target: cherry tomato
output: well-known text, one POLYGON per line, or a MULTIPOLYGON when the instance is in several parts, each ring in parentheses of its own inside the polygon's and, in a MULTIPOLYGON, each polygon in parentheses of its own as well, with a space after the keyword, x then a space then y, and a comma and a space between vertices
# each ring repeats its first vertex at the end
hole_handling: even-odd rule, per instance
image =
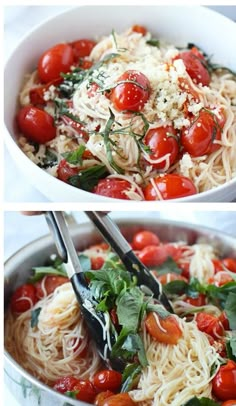
POLYGON ((224 310, 218 318, 221 323, 223 326, 225 330, 230 330, 229 321, 225 312, 224 310))
POLYGON ((213 259, 212 262, 214 266, 214 272, 216 273, 220 272, 224 270, 222 263, 222 261, 217 259, 213 259))
MULTIPOLYGON (((157 177, 153 179, 155 184, 161 195, 163 200, 174 199, 189 196, 197 193, 196 187, 190 179, 186 177, 176 174, 165 174, 167 175, 157 177)), ((157 194, 155 189, 151 183, 147 183, 149 184, 143 189, 145 200, 159 200, 159 196, 157 194)))
POLYGON ((104 178, 106 179, 101 179, 95 187, 93 191, 96 194, 108 197, 119 199, 127 200, 131 200, 126 194, 125 192, 129 191, 131 189, 131 185, 128 181, 120 179, 111 178, 104 178))
POLYGON ((217 286, 219 287, 224 285, 228 283, 233 281, 233 279, 227 272, 221 271, 222 272, 218 272, 215 276, 214 274, 213 281, 213 283, 217 286))
POLYGON ((10 305, 11 311, 14 313, 22 313, 30 309, 37 301, 36 293, 36 289, 34 285, 30 284, 24 284, 17 288, 13 294, 11 298, 10 305))
POLYGON ((81 123, 77 122, 73 120, 70 117, 63 115, 62 114, 61 119, 61 120, 67 125, 72 127, 80 136, 81 137, 87 141, 88 141, 88 135, 81 123))
POLYGON ((80 39, 69 44, 72 46, 75 59, 76 60, 83 57, 89 56, 92 50, 96 44, 96 42, 92 40, 86 39, 80 39))
POLYGON ((96 396, 97 392, 93 384, 88 380, 77 380, 77 382, 74 386, 72 390, 74 392, 75 392, 76 399, 79 400, 90 403, 94 403, 93 402, 96 396))
POLYGON ((101 392, 96 396, 94 404, 97 406, 102 406, 105 400, 114 395, 114 393, 112 391, 108 390, 107 391, 101 392))
POLYGON ((208 155, 220 148, 220 144, 214 143, 215 140, 221 140, 221 133, 222 127, 220 126, 216 115, 208 111, 201 110, 198 117, 188 129, 183 129, 181 135, 181 142, 185 150, 192 156, 196 157, 204 155, 208 155))
POLYGON ((160 241, 157 235, 150 231, 145 230, 135 233, 134 235, 132 243, 132 246, 134 250, 141 250, 147 246, 152 245, 157 245, 157 247, 160 243, 160 241))
POLYGON ((219 370, 215 376, 212 381, 212 387, 213 393, 218 399, 223 400, 229 400, 233 398, 236 398, 236 364, 233 360, 229 360, 226 365, 221 366, 219 370))
POLYGON ((185 302, 190 304, 194 306, 204 306, 206 303, 206 296, 203 294, 199 294, 196 298, 188 297, 187 296, 185 300, 184 300, 185 302))
POLYGON ((145 36, 147 32, 147 30, 144 26, 138 25, 133 25, 132 27, 132 31, 138 33, 143 34, 141 35, 145 36))
POLYGON ((79 60, 78 67, 85 70, 89 69, 93 66, 93 62, 83 58, 80 58, 79 60))
POLYGON ((161 318, 157 313, 150 312, 147 316, 145 321, 145 325, 149 334, 155 339, 160 342, 167 344, 171 344, 173 345, 177 344, 179 340, 182 336, 182 331, 179 326, 178 322, 174 316, 170 315, 165 318, 161 318), (158 317, 159 323, 156 320, 158 317))
POLYGON ((24 107, 18 112, 17 119, 18 125, 20 130, 24 135, 27 138, 31 141, 42 144, 46 143, 56 137, 56 128, 54 125, 54 121, 53 117, 43 110, 33 106, 29 105, 24 107))
POLYGON ((175 273, 168 272, 170 273, 159 275, 158 277, 158 272, 156 272, 156 276, 159 282, 164 285, 170 282, 177 280, 181 280, 187 282, 189 281, 183 276, 175 273))
POLYGON ((58 166, 57 173, 57 177, 64 182, 66 182, 68 183, 69 178, 78 174, 78 168, 74 168, 69 165, 65 159, 61 160, 58 166))
POLYGON ((64 377, 58 378, 53 387, 55 390, 61 393, 64 393, 68 391, 72 391, 75 385, 77 384, 78 380, 72 376, 68 376, 64 377))
MULTIPOLYGON (((143 142, 148 146, 149 146, 152 152, 149 156, 151 160, 156 160, 161 158, 168 154, 169 154, 169 164, 167 169, 176 161, 179 151, 179 147, 177 137, 177 133, 173 126, 167 126, 165 127, 160 127, 149 130, 145 136, 143 142)), ((154 168, 158 169, 162 169, 166 167, 166 160, 156 163, 151 164, 154 168)))
POLYGON ((61 77, 50 82, 43 86, 32 88, 29 92, 30 103, 34 105, 44 105, 48 102, 44 99, 44 95, 47 90, 52 86, 58 86, 63 80, 61 77))
POLYGON ((202 83, 203 86, 209 86, 211 79, 211 78, 208 71, 204 65, 205 61, 203 56, 202 53, 200 58, 194 51, 190 50, 191 51, 187 51, 180 53, 176 59, 182 59, 186 68, 186 70, 189 75, 193 81, 197 83, 197 84, 202 83))
POLYGON ((145 75, 140 72, 133 70, 127 70, 124 74, 120 76, 115 87, 111 92, 111 100, 116 110, 121 111, 127 110, 130 111, 141 111, 144 105, 147 101, 149 97, 150 93, 150 83, 148 79, 145 75))
POLYGON ((178 266, 182 271, 181 275, 185 277, 188 280, 190 276, 190 263, 188 262, 181 262, 183 263, 178 263, 178 266))
POLYGON ((236 259, 230 258, 224 258, 222 261, 222 263, 224 266, 225 267, 230 271, 236 273, 236 259))
POLYGON ((70 69, 73 64, 74 60, 74 56, 72 47, 68 44, 57 44, 43 53, 39 60, 38 65, 38 72, 39 78, 42 83, 47 83, 61 77, 60 74, 63 73, 67 73, 70 69))
POLYGON ((236 400, 229 400, 223 403, 222 404, 221 406, 236 406, 236 400))
POLYGON ((119 326, 119 322, 117 314, 116 308, 114 308, 109 311, 109 312, 111 320, 115 327, 118 327, 119 326))
POLYGON ((99 390, 109 390, 115 392, 119 390, 121 385, 122 379, 122 374, 114 370, 103 370, 101 371, 100 371, 94 376, 93 381, 94 386, 99 390))
POLYGON ((209 335, 216 339, 220 338, 219 337, 224 335, 224 330, 221 324, 216 316, 206 313, 201 312, 196 315, 196 320, 197 326, 200 331, 204 332, 209 335))
MULTIPOLYGON (((178 80, 180 88, 185 92, 186 92, 191 95, 192 95, 192 97, 196 102, 200 102, 199 94, 197 92, 191 85, 187 79, 183 78, 179 78, 178 80)), ((187 109, 188 105, 189 107, 189 102, 184 102, 187 104, 184 104, 184 108, 186 108, 186 111, 187 115, 191 115, 190 114, 187 109)))
MULTIPOLYGON (((79 350, 82 345, 82 339, 75 339, 74 337, 73 341, 73 345, 72 343, 73 346, 78 340, 78 342, 74 349, 73 350, 74 353, 79 350)), ((86 355, 88 351, 88 345, 87 345, 81 350, 83 351, 80 351, 78 356, 81 358, 84 358, 86 355)))
POLYGON ((138 254, 138 257, 142 263, 148 267, 157 266, 163 263, 169 256, 173 258, 175 261, 177 258, 179 253, 177 248, 170 244, 163 244, 159 246, 153 245, 152 245, 144 247, 138 254))
POLYGON ((35 286, 36 290, 36 295, 39 300, 45 296, 44 291, 45 288, 46 294, 47 295, 49 295, 54 292, 55 289, 65 283, 69 282, 69 279, 66 277, 60 276, 56 276, 48 275, 40 281, 36 282, 35 286))
POLYGON ((136 404, 131 398, 128 393, 120 393, 107 398, 107 400, 106 398, 102 404, 98 406, 135 406, 136 404))
POLYGON ((93 270, 97 270, 101 269, 105 261, 104 260, 102 257, 92 257, 91 260, 91 269, 93 270))

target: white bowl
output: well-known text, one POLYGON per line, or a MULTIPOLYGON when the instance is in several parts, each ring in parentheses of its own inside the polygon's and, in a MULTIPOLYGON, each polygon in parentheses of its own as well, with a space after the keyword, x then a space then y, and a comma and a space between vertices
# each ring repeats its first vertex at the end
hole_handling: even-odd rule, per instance
MULTIPOLYGON (((62 41, 71 41, 81 37, 101 36, 110 33, 113 28, 120 32, 135 24, 141 24, 147 26, 150 31, 172 43, 183 45, 189 42, 195 43, 209 54, 214 56, 214 60, 223 65, 235 70, 236 66, 236 23, 217 13, 204 7, 186 6, 85 6, 67 11, 51 18, 31 31, 20 43, 7 62, 5 73, 5 106, 6 144, 12 157, 29 182, 39 189, 49 200, 57 202, 118 202, 118 200, 92 194, 69 185, 48 174, 38 167, 20 150, 15 141, 16 130, 15 125, 15 118, 18 96, 24 75, 35 69, 37 61, 42 52, 53 45, 62 41)), ((228 202, 236 198, 236 178, 225 184, 214 189, 188 197, 177 200, 181 202, 228 202)), ((126 200, 126 204, 133 203, 126 200)))

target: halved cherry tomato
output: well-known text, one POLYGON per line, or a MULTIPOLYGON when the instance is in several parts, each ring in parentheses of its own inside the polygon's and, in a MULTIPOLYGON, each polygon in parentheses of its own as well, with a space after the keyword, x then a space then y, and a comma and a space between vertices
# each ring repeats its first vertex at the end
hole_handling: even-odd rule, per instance
POLYGON ((107 391, 101 392, 96 396, 94 404, 97 406, 101 406, 103 405, 105 400, 114 395, 114 393, 112 391, 108 390, 107 391))
POLYGON ((229 321, 225 312, 224 310, 218 318, 221 323, 223 326, 225 330, 230 330, 229 321))
POLYGON ((234 400, 229 400, 221 404, 223 405, 220 406, 236 406, 236 399, 234 400))
MULTIPOLYGON (((169 154, 169 164, 167 169, 176 161, 179 151, 179 147, 177 137, 177 133, 173 126, 167 126, 165 127, 160 127, 149 130, 145 136, 143 142, 148 146, 149 146, 152 152, 149 156, 151 160, 156 160, 161 158, 168 154, 169 154)), ((166 167, 166 160, 156 163, 151 164, 154 168, 158 169, 162 169, 166 167)))
POLYGON ((222 128, 219 124, 217 117, 215 114, 205 110, 201 110, 197 119, 191 124, 189 128, 183 128, 181 135, 181 142, 185 150, 192 156, 196 157, 204 155, 208 155, 220 148, 220 144, 214 142, 216 139, 217 141, 221 140, 221 136, 222 128))
POLYGON ((18 287, 13 294, 11 298, 10 305, 11 311, 14 313, 22 313, 30 309, 37 301, 36 293, 36 289, 34 285, 30 284, 25 284, 18 287))
POLYGON ((170 244, 163 244, 158 246, 154 245, 147 246, 142 249, 137 255, 141 262, 148 267, 158 266, 159 265, 163 263, 168 257, 172 257, 175 261, 178 257, 179 253, 179 249, 170 244))
POLYGON ((96 44, 96 42, 92 40, 88 39, 81 39, 70 43, 71 47, 72 45, 75 60, 77 60, 80 58, 87 56, 89 56, 92 50, 96 44))
POLYGON ((197 326, 200 331, 204 332, 209 335, 216 339, 224 335, 224 329, 219 320, 216 316, 206 313, 201 312, 196 315, 196 319, 197 326))
POLYGON ((220 272, 224 270, 222 263, 222 261, 217 259, 213 259, 212 262, 214 266, 214 272, 216 273, 220 272))
POLYGON ((77 380, 77 382, 72 389, 72 390, 75 394, 77 400, 79 400, 90 403, 94 403, 93 402, 97 394, 97 392, 93 384, 88 380, 77 380))
POLYGON ((236 259, 232 258, 224 258, 222 261, 222 263, 224 266, 225 267, 230 271, 236 273, 236 259))
POLYGON ((182 59, 186 68, 187 73, 188 73, 192 80, 196 82, 197 84, 202 83, 203 86, 209 86, 211 79, 211 78, 208 71, 204 65, 206 62, 202 53, 200 58, 198 54, 197 56, 195 51, 189 50, 191 51, 186 51, 179 54, 175 59, 182 59))
POLYGON ((138 25, 133 25, 132 27, 132 31, 138 33, 143 34, 141 35, 145 36, 147 32, 147 30, 144 26, 138 25))
MULTIPOLYGON (((185 197, 196 194, 197 190, 195 186, 192 181, 188 178, 177 174, 167 174, 163 176, 159 176, 154 179, 155 184, 161 195, 163 200, 174 199, 178 198, 185 197)), ((144 187, 143 191, 145 200, 160 200, 153 185, 149 182, 146 187, 144 187)))
MULTIPOLYGON (((178 79, 179 85, 182 90, 190 95, 192 95, 192 98, 197 102, 201 101, 200 100, 199 95, 196 90, 192 87, 187 79, 181 77, 181 78, 178 79)), ((186 102, 187 103, 185 107, 186 107, 190 104, 187 102, 186 102)), ((188 114, 189 116, 189 113, 187 109, 188 114)))
POLYGON ((190 263, 188 262, 180 262, 182 263, 178 263, 178 266, 182 271, 181 275, 185 277, 188 280, 190 276, 190 263))
POLYGON ((170 282, 177 280, 181 280, 187 282, 189 281, 183 276, 175 273, 170 272, 165 274, 163 274, 158 276, 158 272, 156 272, 155 275, 160 283, 164 285, 170 282))
POLYGON ((72 391, 74 387, 77 383, 78 381, 79 380, 72 376, 65 376, 67 377, 62 377, 57 379, 53 387, 55 390, 61 393, 64 393, 68 391, 72 391))
POLYGON ((122 379, 122 374, 114 370, 102 370, 95 374, 93 381, 94 386, 99 390, 109 390, 115 392, 119 390, 121 385, 122 379))
POLYGON ((74 56, 72 47, 68 44, 57 44, 43 53, 39 60, 38 65, 38 72, 39 78, 42 83, 47 83, 61 77, 60 74, 63 73, 67 73, 70 69, 73 64, 74 60, 74 56))
POLYGON ((218 399, 223 400, 229 400, 233 398, 236 398, 236 364, 233 360, 229 360, 226 365, 222 365, 212 381, 212 387, 213 393, 218 399))
POLYGON ((59 276, 48 275, 40 281, 36 282, 35 286, 36 290, 36 295, 38 299, 40 299, 44 297, 44 291, 42 287, 42 283, 46 292, 46 295, 48 295, 54 292, 55 289, 65 283, 69 282, 69 280, 67 277, 59 276))
POLYGON ((136 404, 131 398, 128 393, 120 393, 107 398, 107 399, 103 400, 105 401, 98 406, 135 406, 136 404))
POLYGON ((63 115, 62 114, 61 119, 61 120, 67 125, 72 127, 80 136, 81 137, 86 141, 88 141, 88 137, 89 138, 87 133, 84 129, 83 125, 80 123, 73 120, 70 117, 63 115))
POLYGON ((61 160, 58 166, 57 173, 57 177, 64 182, 68 182, 68 180, 69 178, 78 174, 78 168, 74 168, 69 165, 65 159, 61 160))
POLYGON ((132 246, 134 250, 141 250, 147 246, 153 245, 157 245, 157 247, 160 243, 160 241, 157 235, 150 231, 145 230, 135 233, 134 235, 132 243, 132 246))
POLYGON ((31 141, 41 144, 44 144, 56 137, 56 128, 54 125, 54 118, 45 111, 34 106, 29 105, 24 107, 18 112, 17 116, 17 120, 19 128, 23 135, 31 141))
POLYGON ((150 83, 148 79, 145 75, 138 71, 132 70, 127 70, 124 74, 120 76, 115 87, 111 92, 111 100, 114 105, 115 109, 119 111, 126 111, 124 110, 133 111, 141 111, 144 105, 147 101, 149 97, 150 93, 150 83))
POLYGON ((104 263, 105 262, 103 258, 98 256, 99 257, 92 257, 91 260, 91 269, 93 270, 97 270, 101 269, 104 263))
POLYGON ((206 296, 203 294, 199 294, 198 296, 194 298, 190 297, 187 296, 184 301, 187 303, 188 303, 194 306, 204 306, 206 303, 206 296))
POLYGON ((226 272, 228 271, 220 271, 222 272, 218 272, 215 276, 214 274, 213 281, 213 283, 217 286, 219 287, 224 285, 228 283, 233 281, 233 278, 226 272))
POLYGON ((29 92, 30 103, 34 105, 44 105, 48 102, 44 99, 44 95, 47 90, 52 86, 58 86, 63 80, 61 77, 50 82, 43 86, 32 88, 29 92))
POLYGON ((120 179, 111 178, 104 178, 106 179, 101 179, 95 187, 93 191, 93 193, 104 196, 119 199, 127 200, 131 200, 126 194, 125 192, 129 191, 131 189, 131 185, 128 181, 120 179))
POLYGON ((145 325, 149 334, 155 339, 160 342, 167 344, 176 345, 182 336, 182 330, 181 330, 177 320, 173 315, 170 315, 165 318, 161 318, 157 313, 150 312, 147 316, 145 321, 145 325), (156 320, 158 317, 159 323, 156 320))

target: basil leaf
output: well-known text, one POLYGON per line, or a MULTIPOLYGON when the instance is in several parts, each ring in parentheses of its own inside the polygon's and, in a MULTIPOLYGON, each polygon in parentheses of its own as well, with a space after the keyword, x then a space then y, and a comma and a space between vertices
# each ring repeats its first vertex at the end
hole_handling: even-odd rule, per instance
POLYGON ((221 404, 217 403, 211 399, 203 397, 204 398, 200 398, 194 397, 193 398, 188 401, 188 402, 183 405, 186 406, 221 406, 219 405, 221 404))
POLYGON ((181 274, 182 272, 182 270, 178 267, 177 263, 172 259, 174 258, 168 257, 162 264, 156 267, 151 268, 154 269, 158 272, 158 276, 161 275, 169 273, 181 274))
POLYGON ((184 282, 186 281, 178 280, 174 280, 176 281, 172 281, 164 285, 163 284, 163 289, 166 294, 169 295, 180 295, 186 293, 186 292, 188 288, 188 283, 184 282))
POLYGON ((86 272, 90 270, 91 268, 91 261, 89 257, 83 254, 80 254, 79 253, 78 258, 80 262, 80 264, 82 268, 83 272, 86 272))
POLYGON ((122 296, 118 298, 117 303, 117 313, 119 324, 125 327, 129 330, 133 332, 137 332, 139 326, 140 320, 140 316, 141 310, 143 306, 143 300, 144 296, 140 289, 136 287, 132 287, 129 291, 126 291, 122 296))
POLYGON ((74 151, 70 152, 63 153, 62 155, 68 163, 75 165, 80 164, 81 166, 82 162, 82 157, 84 152, 86 148, 84 145, 80 145, 79 148, 74 151))
POLYGON ((230 292, 226 300, 224 309, 226 314, 229 321, 230 329, 232 330, 236 330, 236 293, 234 293, 230 292))
POLYGON ((43 158, 41 163, 38 164, 39 167, 45 169, 55 166, 58 162, 58 158, 56 154, 48 148, 47 147, 43 158))
POLYGON ((132 354, 133 354, 137 353, 138 355, 139 360, 142 367, 146 367, 148 364, 147 360, 143 343, 139 335, 137 334, 129 334, 125 340, 121 348, 123 349, 121 350, 125 350, 132 354))
POLYGON ((232 293, 236 294, 236 282, 230 282, 220 287, 218 287, 214 285, 208 285, 206 288, 206 293, 209 299, 214 303, 224 309, 225 307, 226 301, 230 293, 232 293))
POLYGON ((227 356, 228 358, 233 360, 236 361, 236 332, 233 332, 231 337, 230 338, 228 342, 226 342, 226 348, 227 356))
POLYGON ((55 268, 51 266, 39 267, 37 267, 33 268, 34 274, 29 280, 30 283, 35 283, 40 280, 45 276, 47 275, 62 276, 67 277, 67 274, 65 270, 63 265, 59 266, 61 267, 55 268))
POLYGON ((31 328, 33 328, 37 326, 38 325, 38 321, 39 315, 42 309, 43 308, 39 307, 31 311, 31 328))
POLYGON ((76 395, 80 392, 78 390, 76 391, 66 391, 64 394, 70 398, 75 399, 76 399, 76 395))
POLYGON ((170 314, 162 305, 154 304, 152 304, 148 303, 147 306, 147 312, 155 312, 163 319, 167 318, 170 314))
POLYGON ((133 389, 137 385, 142 369, 140 365, 135 363, 133 364, 128 364, 124 370, 122 376, 122 381, 121 392, 127 392, 133 389))
POLYGON ((76 175, 69 177, 68 181, 71 185, 84 190, 91 192, 97 184, 100 179, 104 178, 109 174, 105 165, 95 165, 95 166, 82 170, 76 175))
POLYGON ((152 38, 150 40, 146 41, 146 44, 156 47, 158 47, 159 49, 160 45, 160 41, 158 39, 152 38))

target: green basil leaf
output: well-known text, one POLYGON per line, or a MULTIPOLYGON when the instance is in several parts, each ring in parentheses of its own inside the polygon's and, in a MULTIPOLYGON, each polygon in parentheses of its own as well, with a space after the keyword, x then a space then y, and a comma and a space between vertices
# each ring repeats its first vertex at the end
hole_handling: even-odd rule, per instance
POLYGON ((232 293, 236 294, 236 282, 231 282, 225 284, 225 285, 218 287, 214 285, 208 285, 206 288, 206 293, 209 299, 215 304, 219 306, 224 309, 225 307, 226 301, 230 293, 232 293))
POLYGON ((45 276, 49 275, 58 276, 62 276, 67 277, 67 274, 65 270, 63 265, 59 266, 61 267, 55 268, 51 266, 39 267, 37 267, 33 268, 34 274, 29 280, 30 283, 35 283, 40 280, 45 276))
POLYGON ((125 327, 130 331, 137 332, 139 326, 140 320, 140 316, 141 310, 143 306, 143 300, 144 296, 138 287, 134 287, 127 291, 117 299, 117 313, 119 324, 125 327))
POLYGON ((160 41, 158 39, 152 38, 150 40, 146 41, 146 44, 156 47, 158 47, 159 49, 160 45, 160 41))
POLYGON ((69 177, 68 182, 73 186, 91 192, 97 184, 100 179, 104 178, 109 174, 105 165, 95 165, 95 166, 82 170, 76 175, 69 177))
POLYGON ((127 392, 135 388, 138 382, 142 369, 140 365, 136 363, 132 364, 128 364, 124 370, 122 376, 122 383, 121 392, 127 392))
POLYGON ((174 258, 168 257, 162 264, 156 267, 153 268, 151 268, 156 270, 158 274, 158 276, 161 275, 169 273, 181 274, 182 272, 182 270, 178 267, 177 263, 172 259, 174 258))
POLYGON ((234 293, 230 292, 226 300, 225 305, 225 312, 229 321, 230 329, 232 330, 236 330, 236 293, 234 293))
POLYGON ((226 342, 226 348, 227 356, 228 358, 233 360, 236 361, 236 332, 233 332, 229 340, 229 341, 226 342))
POLYGON ((75 151, 63 153, 62 155, 68 163, 75 165, 79 164, 80 166, 82 163, 82 157, 84 152, 86 148, 84 145, 80 145, 75 151))
POLYGON ((186 406, 220 406, 220 404, 216 402, 211 399, 203 397, 204 398, 200 398, 194 397, 193 398, 188 401, 188 402, 183 405, 186 406))
POLYGON ((83 254, 80 254, 79 253, 78 258, 80 262, 80 264, 82 268, 83 272, 86 272, 90 270, 91 268, 91 259, 87 256, 83 254))
POLYGON ((75 399, 76 399, 76 395, 80 392, 78 390, 76 391, 66 391, 64 394, 70 398, 75 399))
POLYGON ((38 323, 38 321, 39 315, 42 309, 43 308, 39 307, 31 311, 31 328, 37 327, 38 323))
POLYGON ((180 280, 174 280, 176 281, 172 281, 164 285, 163 284, 163 289, 166 294, 169 295, 180 295, 186 293, 186 292, 188 288, 188 283, 184 281, 180 280))
POLYGON ((158 304, 154 304, 148 303, 147 306, 147 312, 155 312, 163 319, 169 316, 170 314, 171 313, 167 311, 163 306, 158 304))
POLYGON ((39 167, 45 169, 55 166, 58 162, 58 158, 56 154, 51 150, 48 148, 47 147, 43 158, 41 163, 38 164, 39 167))

